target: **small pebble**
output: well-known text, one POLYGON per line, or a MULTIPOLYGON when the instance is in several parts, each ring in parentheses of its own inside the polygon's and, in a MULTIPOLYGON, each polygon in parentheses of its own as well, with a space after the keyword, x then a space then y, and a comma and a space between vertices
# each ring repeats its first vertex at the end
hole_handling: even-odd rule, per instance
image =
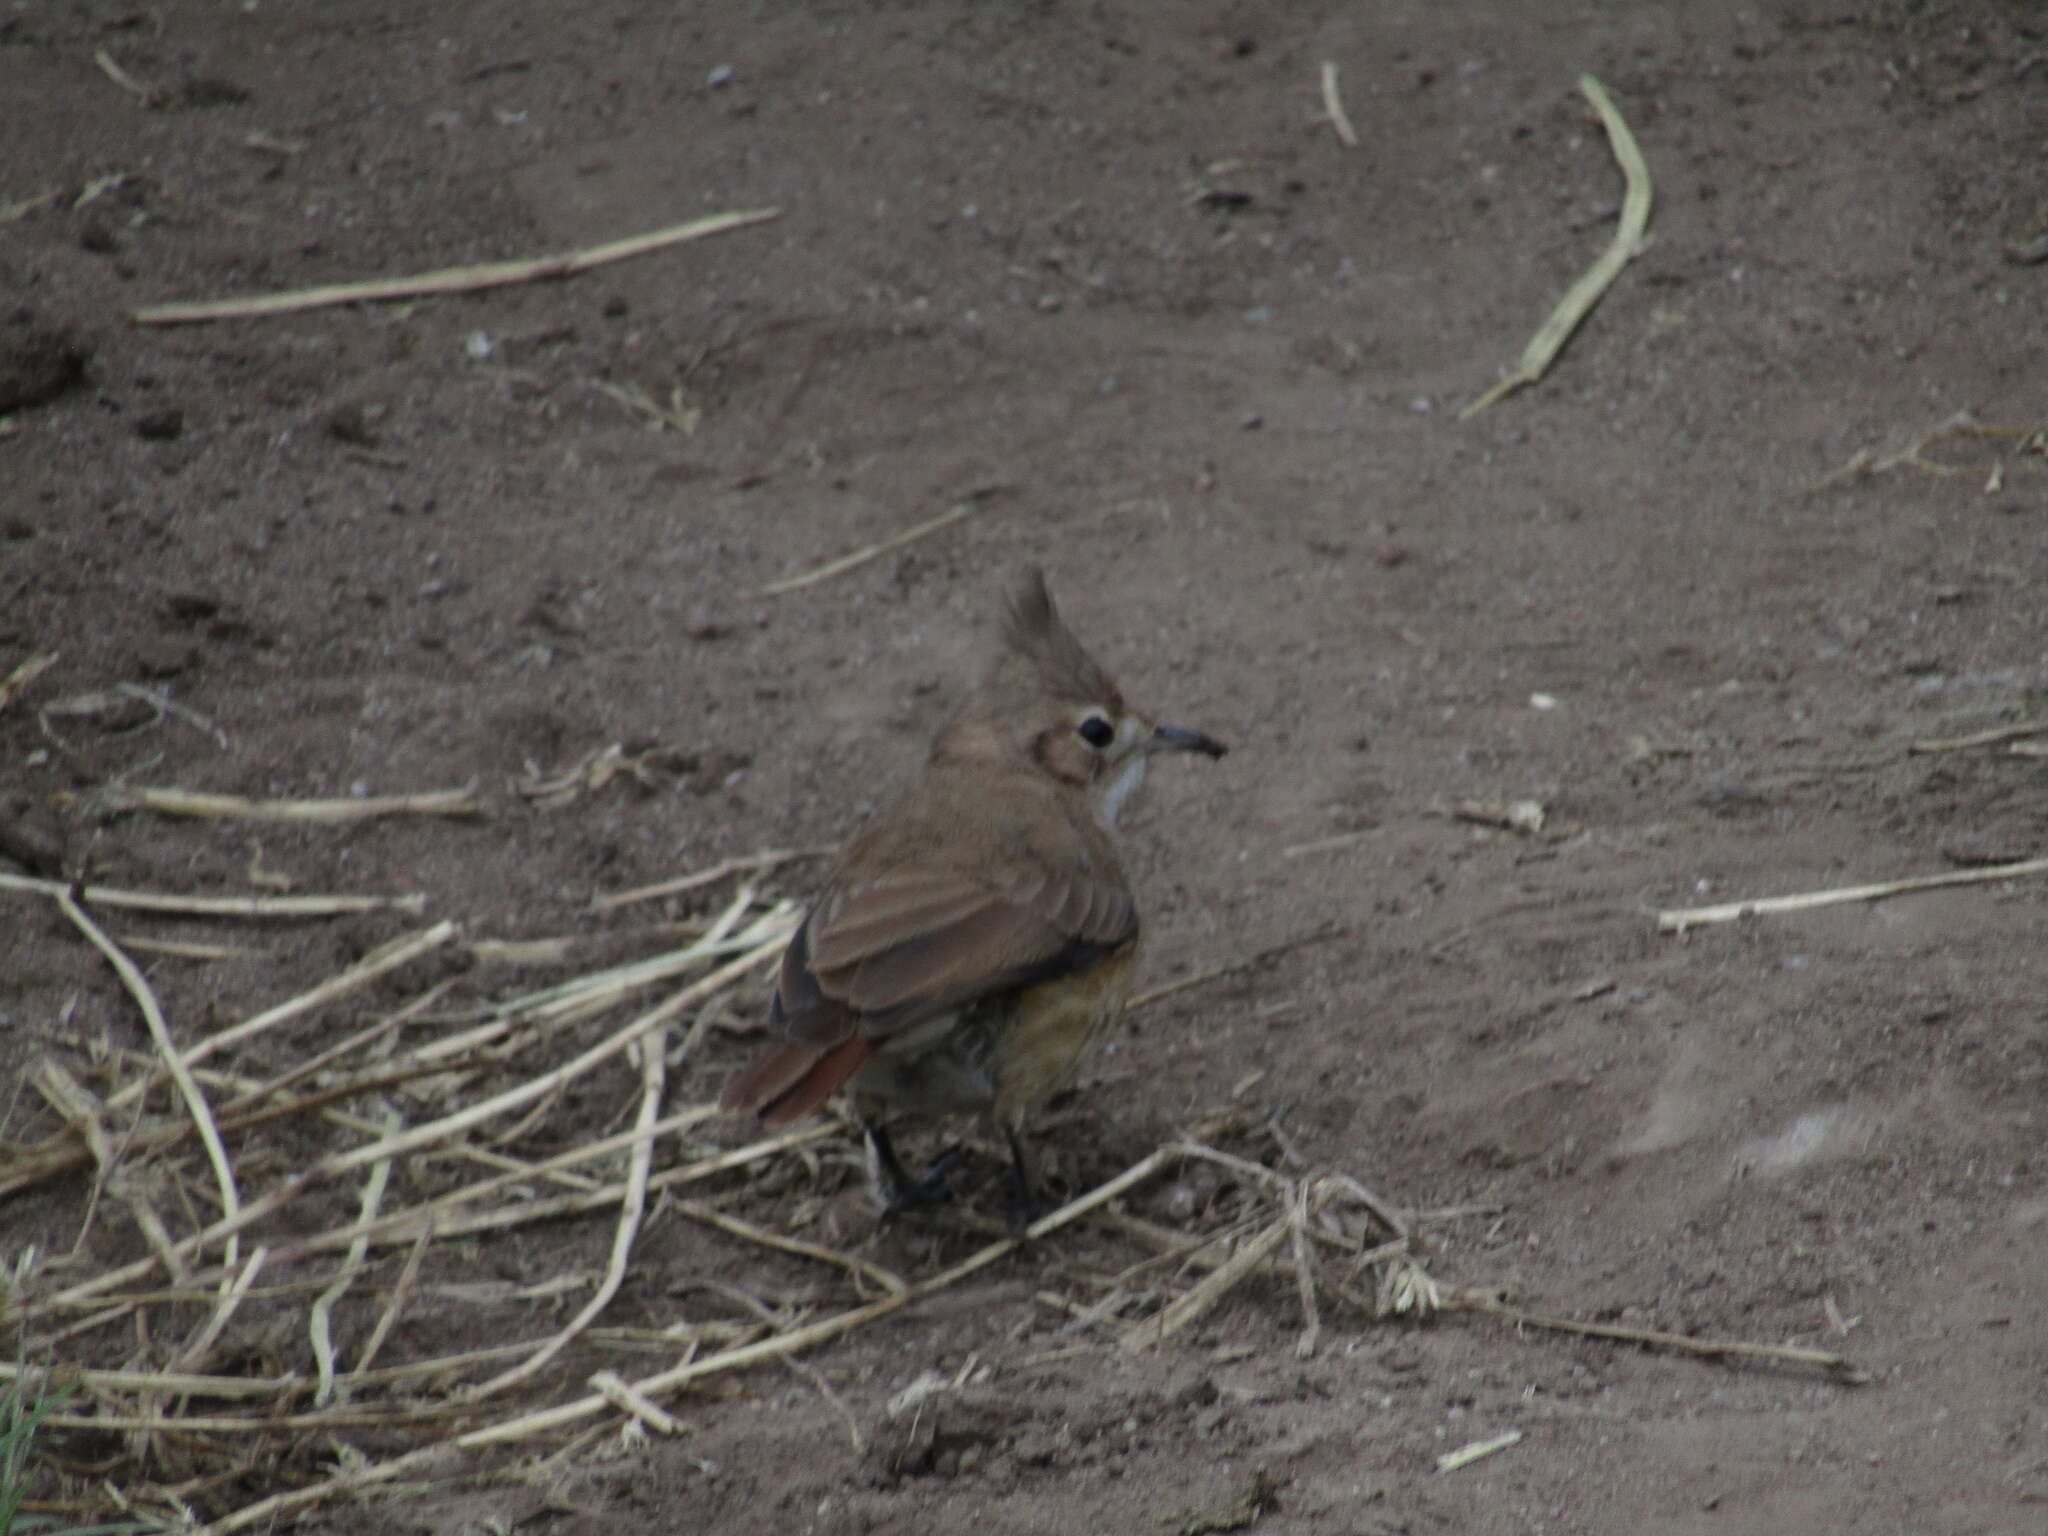
POLYGON ((156 441, 174 440, 181 436, 185 425, 182 411, 174 406, 148 412, 137 418, 134 428, 137 435, 145 440, 156 441))
POLYGON ((341 442, 360 447, 373 447, 379 439, 372 420, 379 413, 368 410, 359 403, 350 402, 336 408, 326 417, 325 428, 330 436, 341 442))

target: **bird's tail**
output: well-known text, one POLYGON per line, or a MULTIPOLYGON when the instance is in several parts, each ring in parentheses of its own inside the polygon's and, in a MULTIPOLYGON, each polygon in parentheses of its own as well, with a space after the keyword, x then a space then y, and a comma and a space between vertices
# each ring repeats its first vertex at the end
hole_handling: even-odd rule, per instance
POLYGON ((796 1121, 819 1107, 874 1054, 874 1043, 858 1035, 825 1050, 798 1044, 783 1045, 728 1085, 720 1104, 728 1112, 755 1113, 768 1127, 780 1127, 796 1121))

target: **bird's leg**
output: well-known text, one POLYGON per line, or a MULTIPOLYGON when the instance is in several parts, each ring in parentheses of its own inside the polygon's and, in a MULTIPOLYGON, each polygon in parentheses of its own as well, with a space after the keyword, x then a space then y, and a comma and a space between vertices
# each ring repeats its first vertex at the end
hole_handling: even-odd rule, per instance
POLYGON ((959 1147, 951 1148, 938 1158, 922 1179, 913 1180, 905 1171, 887 1133, 878 1120, 868 1119, 863 1124, 870 1182, 881 1208, 884 1221, 904 1212, 946 1203, 952 1196, 945 1178, 962 1157, 959 1147))
POLYGON ((1014 1126, 1004 1122, 1002 1126, 1011 1154, 1010 1183, 1010 1196, 1005 1213, 1006 1219, 1013 1230, 1021 1231, 1046 1212, 1047 1204, 1035 1191, 1028 1158, 1020 1134, 1014 1126))

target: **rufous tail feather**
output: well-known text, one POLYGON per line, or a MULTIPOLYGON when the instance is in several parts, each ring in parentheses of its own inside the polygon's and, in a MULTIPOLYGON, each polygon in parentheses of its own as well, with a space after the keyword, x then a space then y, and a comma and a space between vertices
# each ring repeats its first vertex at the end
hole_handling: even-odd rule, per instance
POLYGON ((791 1124, 819 1107, 874 1054, 874 1043, 857 1036, 826 1050, 794 1044, 781 1047, 729 1084, 720 1102, 727 1112, 755 1113, 769 1128, 791 1124))

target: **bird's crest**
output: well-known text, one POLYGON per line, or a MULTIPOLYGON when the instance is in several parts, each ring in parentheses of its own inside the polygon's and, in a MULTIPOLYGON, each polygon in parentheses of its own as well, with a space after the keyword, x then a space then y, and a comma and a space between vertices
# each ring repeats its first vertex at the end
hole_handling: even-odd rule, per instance
POLYGON ((1054 604, 1040 567, 1028 567, 1008 602, 1003 631, 1007 654, 999 664, 999 670, 1008 670, 1014 660, 1027 663, 1044 689, 1056 696, 1105 705, 1118 712, 1124 707, 1120 691, 1065 625, 1054 604))

